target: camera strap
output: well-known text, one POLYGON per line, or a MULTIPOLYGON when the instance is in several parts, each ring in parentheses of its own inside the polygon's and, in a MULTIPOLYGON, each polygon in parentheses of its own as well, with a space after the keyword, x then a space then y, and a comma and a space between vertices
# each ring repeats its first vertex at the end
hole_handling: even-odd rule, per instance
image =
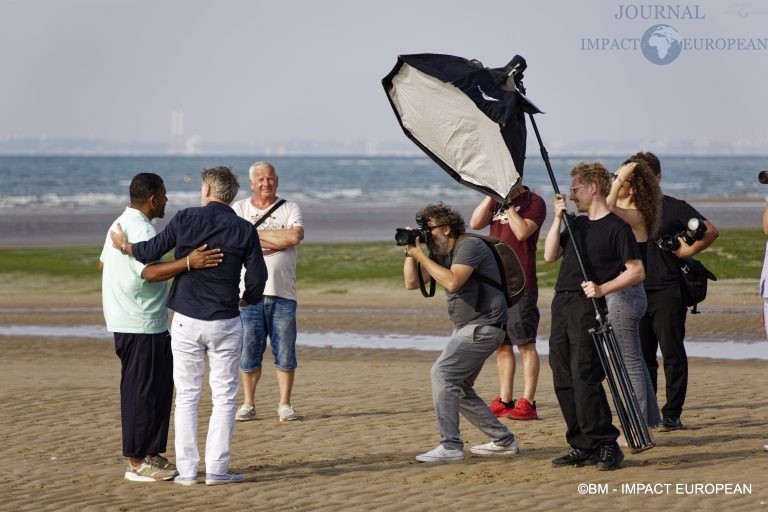
MULTIPOLYGON (((436 284, 434 277, 430 277, 429 291, 427 291, 426 284, 424 280, 423 276, 421 272, 421 265, 417 261, 417 272, 419 283, 421 293, 423 297, 429 298, 435 296, 436 284)), ((433 261, 436 259, 430 250, 429 257, 433 261)))

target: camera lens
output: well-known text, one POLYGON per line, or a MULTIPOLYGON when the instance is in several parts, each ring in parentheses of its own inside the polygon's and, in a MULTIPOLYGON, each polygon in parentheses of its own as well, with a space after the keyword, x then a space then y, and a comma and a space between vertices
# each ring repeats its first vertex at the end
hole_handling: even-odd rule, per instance
POLYGON ((758 173, 758 181, 762 184, 768 184, 768 170, 765 170, 758 173))

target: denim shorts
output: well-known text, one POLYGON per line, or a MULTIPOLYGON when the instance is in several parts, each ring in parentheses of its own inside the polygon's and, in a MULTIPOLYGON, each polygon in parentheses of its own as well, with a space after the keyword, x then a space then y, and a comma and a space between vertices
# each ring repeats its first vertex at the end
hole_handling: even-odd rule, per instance
POLYGON ((525 291, 518 303, 508 309, 507 331, 509 340, 504 343, 515 345, 523 345, 536 342, 537 333, 540 317, 539 310, 537 306, 538 296, 537 292, 530 292, 525 291))
POLYGON ((240 365, 240 369, 246 373, 260 369, 267 344, 267 337, 269 337, 271 350, 274 357, 274 365, 276 369, 287 371, 297 368, 296 351, 296 340, 297 336, 296 321, 297 301, 274 296, 265 296, 259 303, 240 308, 240 313, 243 326, 243 347, 240 365))

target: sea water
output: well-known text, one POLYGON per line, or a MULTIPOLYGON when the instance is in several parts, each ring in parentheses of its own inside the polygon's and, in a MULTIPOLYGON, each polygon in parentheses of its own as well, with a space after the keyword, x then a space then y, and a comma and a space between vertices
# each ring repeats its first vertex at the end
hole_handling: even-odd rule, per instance
MULTIPOLYGON (((306 347, 356 348, 371 349, 406 349, 424 351, 442 351, 446 344, 448 336, 409 335, 392 333, 388 334, 373 334, 342 332, 319 333, 301 332, 296 344, 306 347)), ((78 325, 70 326, 48 325, 0 325, 0 342, 3 336, 47 338, 52 341, 59 338, 83 338, 107 341, 112 341, 112 334, 102 325, 78 325)), ((764 342, 754 341, 750 342, 720 341, 716 342, 706 341, 686 340, 686 350, 689 357, 698 357, 722 359, 768 359, 768 352, 764 342)), ((549 347, 547 338, 538 337, 537 350, 540 355, 547 356, 549 347)))
MULTIPOLYGON (((0 208, 56 208, 123 207, 127 202, 128 186, 133 176, 140 172, 153 172, 163 177, 171 204, 176 208, 195 206, 199 203, 200 171, 205 168, 221 165, 231 166, 240 177, 241 189, 238 199, 250 195, 247 184, 249 167, 253 162, 264 158, 257 156, 157 156, 135 157, 26 156, 22 157, 1 156, 0 161, 0 208)), ((280 179, 280 194, 304 205, 353 203, 382 205, 440 200, 449 203, 469 203, 477 201, 478 193, 456 182, 436 164, 426 157, 308 157, 269 157, 277 168, 280 179)), ((768 158, 739 156, 682 157, 661 155, 663 174, 662 187, 666 194, 688 199, 758 199, 766 195, 768 188, 757 183, 758 171, 768 168, 768 158)), ((623 157, 551 157, 551 163, 559 188, 564 192, 570 183, 569 170, 581 161, 602 161, 611 171, 620 166, 623 157)), ((524 166, 524 182, 544 197, 552 196, 553 188, 542 159, 537 155, 529 155, 524 166)))

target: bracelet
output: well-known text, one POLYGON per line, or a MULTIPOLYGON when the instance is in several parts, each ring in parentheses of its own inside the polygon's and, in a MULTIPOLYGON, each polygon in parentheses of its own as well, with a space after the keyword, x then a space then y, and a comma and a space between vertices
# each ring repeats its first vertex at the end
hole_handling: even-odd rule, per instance
POLYGON ((126 247, 127 243, 128 242, 125 242, 121 245, 120 250, 123 255, 127 255, 126 247))
POLYGON ((188 255, 186 258, 186 263, 188 273, 190 270, 191 272, 190 265, 190 260, 188 255))

